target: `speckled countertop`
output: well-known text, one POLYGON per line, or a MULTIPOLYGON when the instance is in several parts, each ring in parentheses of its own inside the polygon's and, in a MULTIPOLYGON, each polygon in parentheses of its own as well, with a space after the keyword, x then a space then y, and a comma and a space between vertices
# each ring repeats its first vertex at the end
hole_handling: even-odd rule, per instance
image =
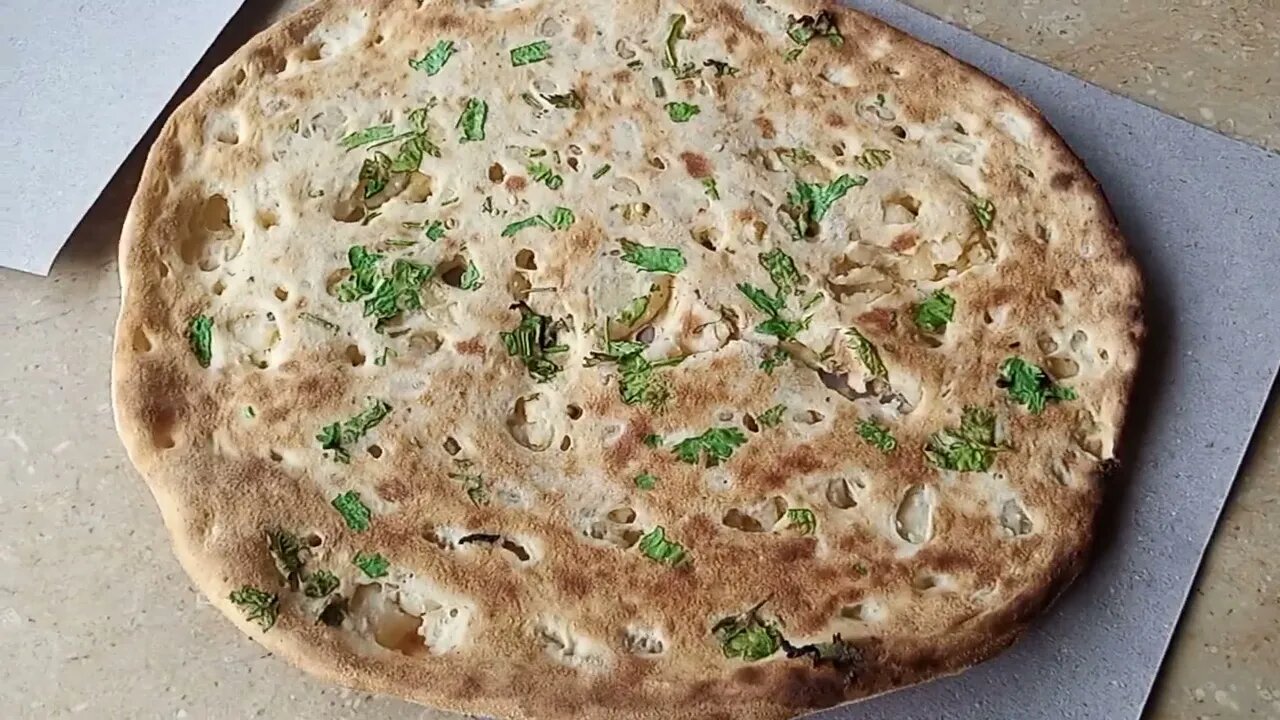
MULTIPOLYGON (((107 380, 118 290, 115 262, 116 239, 141 161, 137 152, 71 240, 48 280, 0 270, 0 388, 0 630, 0 654, 6 661, 0 686, 0 717, 173 718, 358 718, 443 720, 448 716, 390 700, 322 686, 247 641, 194 591, 172 554, 150 496, 129 466, 113 430, 107 380), (65 592, 70 583, 97 587, 93 594, 65 592)), ((1012 48, 1140 101, 1280 151, 1280 3, 1271 0, 976 0, 909 0, 913 4, 1012 48)), ((1148 720, 1280 720, 1280 408, 1274 401, 1211 548, 1147 716, 1148 720)), ((228 33, 227 45, 243 42, 254 29, 254 20, 241 18, 228 33)))

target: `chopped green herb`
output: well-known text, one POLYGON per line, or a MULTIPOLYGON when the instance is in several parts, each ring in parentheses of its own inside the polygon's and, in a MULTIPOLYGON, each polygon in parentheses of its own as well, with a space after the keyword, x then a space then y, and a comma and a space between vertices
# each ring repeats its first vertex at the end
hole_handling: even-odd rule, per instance
POLYGON ((791 62, 798 57, 814 38, 826 38, 834 46, 841 46, 845 39, 838 29, 833 15, 827 11, 823 11, 816 16, 789 17, 788 36, 797 46, 786 54, 786 59, 791 62))
POLYGON ((624 252, 621 259, 646 271, 673 274, 678 273, 686 267, 687 263, 681 251, 677 248, 645 246, 623 238, 621 242, 624 252))
POLYGON ((322 569, 310 574, 304 581, 303 587, 305 596, 314 599, 320 599, 326 597, 335 591, 340 585, 340 579, 331 572, 322 569))
POLYGON ((258 623, 264 632, 270 630, 277 621, 279 609, 279 599, 277 595, 268 593, 251 586, 246 585, 230 593, 229 597, 230 601, 241 609, 247 620, 258 623))
POLYGON ((383 351, 374 361, 375 366, 381 367, 385 367, 390 357, 397 354, 390 348, 384 348, 383 351))
POLYGON ((361 246, 352 246, 348 252, 348 260, 351 276, 338 287, 338 297, 341 302, 351 302, 370 294, 376 289, 379 280, 378 263, 384 256, 372 253, 361 246))
POLYGON ((367 409, 343 423, 334 423, 323 428, 316 438, 321 444, 323 450, 332 451, 334 459, 340 462, 349 462, 351 456, 345 446, 357 441, 389 415, 392 406, 383 401, 371 399, 367 409))
POLYGON ((662 526, 658 526, 641 538, 638 547, 642 554, 658 563, 670 566, 675 566, 687 559, 687 553, 683 546, 666 538, 665 531, 662 526))
POLYGON ((655 76, 651 78, 651 80, 654 91, 655 97, 661 99, 666 97, 666 92, 665 87, 662 81, 659 77, 655 76))
POLYGON ((937 333, 945 329, 948 323, 953 319, 956 303, 954 298, 943 290, 937 290, 915 306, 914 311, 914 319, 916 324, 920 329, 930 333, 937 333))
POLYGON ((642 296, 634 299, 627 304, 619 314, 616 320, 620 324, 626 327, 630 327, 647 312, 649 304, 649 296, 642 296))
POLYGON ((637 59, 628 62, 626 66, 633 71, 637 71, 643 68, 644 64, 643 61, 637 59))
POLYGON ((432 267, 402 259, 398 259, 393 262, 391 274, 380 279, 372 294, 365 302, 364 313, 366 317, 377 317, 380 323, 393 317, 404 311, 422 309, 421 287, 432 275, 434 271, 432 267))
POLYGON ((390 563, 386 558, 379 553, 367 553, 363 551, 358 551, 352 560, 352 563, 359 568, 367 577, 375 579, 387 576, 390 563))
POLYGON ((643 443, 648 447, 657 449, 663 445, 663 437, 652 433, 645 436, 643 443))
POLYGON ((870 148, 865 150, 857 159, 858 164, 867 170, 874 170, 884 167, 892 158, 891 150, 870 148))
POLYGON ((988 470, 993 464, 998 447, 995 442, 995 416, 989 409, 977 407, 966 407, 963 412, 960 427, 956 429, 947 428, 935 433, 930 437, 925 450, 926 457, 939 468, 961 472, 979 472, 988 470))
POLYGON ((671 120, 678 123, 683 123, 687 122, 696 115, 700 114, 700 107, 694 104, 679 101, 666 103, 665 108, 671 120))
POLYGON ((781 646, 782 636, 775 624, 761 620, 757 614, 759 607, 741 615, 725 617, 712 628, 712 634, 721 645, 724 655, 729 658, 740 658, 747 661, 758 661, 769 657, 776 653, 781 646))
POLYGON ((543 183, 549 188, 553 190, 558 190, 563 186, 564 180, 562 176, 556 173, 548 166, 540 162, 533 162, 528 167, 528 171, 534 181, 543 183))
POLYGON ((602 352, 593 352, 589 364, 593 365, 605 362, 617 362, 620 378, 620 390, 623 401, 629 405, 644 404, 659 410, 671 396, 665 383, 655 374, 655 370, 662 367, 677 364, 682 361, 683 357, 654 362, 649 361, 643 354, 647 347, 642 343, 626 341, 608 341, 606 351, 602 352))
POLYGON ((359 178, 364 187, 363 196, 365 200, 369 200, 384 190, 390 182, 391 167, 393 163, 392 159, 382 152, 375 152, 374 157, 366 159, 363 163, 360 171, 359 178))
POLYGON ((341 328, 336 324, 317 315, 308 312, 304 312, 299 315, 300 318, 332 332, 338 332, 341 328))
POLYGON ((567 229, 573 225, 577 218, 571 209, 564 207, 556 207, 552 212, 550 220, 550 225, 555 228, 562 230, 567 229))
POLYGON ((704 193, 712 200, 720 200, 720 196, 715 178, 703 178, 700 183, 704 186, 704 193))
POLYGON ((634 480, 636 487, 642 490, 653 490, 656 486, 657 480, 656 476, 646 472, 637 476, 634 480))
POLYGON ((788 527, 795 529, 803 535, 809 535, 813 533, 816 527, 816 516, 812 510, 803 508, 793 508, 787 510, 786 515, 788 522, 788 527))
POLYGON ((481 274, 478 268, 474 263, 469 261, 461 277, 459 286, 461 290, 471 291, 478 290, 483 286, 483 282, 481 274))
POLYGON ((714 59, 704 60, 704 67, 710 67, 714 68, 714 73, 716 77, 736 76, 740 72, 739 68, 733 66, 726 62, 714 59))
POLYGON ((206 368, 210 367, 212 358, 212 341, 213 319, 205 315, 196 315, 190 321, 187 336, 191 349, 201 367, 206 368))
POLYGON ((414 172, 420 169, 423 160, 426 155, 440 156, 440 149, 429 141, 424 134, 418 134, 406 140, 401 146, 399 151, 389 167, 390 171, 394 173, 405 173, 414 172))
POLYGON ((475 98, 469 98, 456 126, 461 129, 463 135, 462 142, 484 141, 486 137, 485 129, 488 113, 488 106, 485 101, 475 98))
POLYGON ((886 454, 895 450, 898 443, 886 427, 874 420, 862 420, 858 426, 858 434, 865 440, 886 454))
POLYGON ((245 418, 252 419, 256 417, 256 409, 252 406, 246 406, 243 411, 245 418))
POLYGON ((283 530, 275 530, 268 532, 269 551, 272 556, 281 575, 292 582, 296 580, 303 568, 302 547, 300 540, 296 535, 283 530))
POLYGON ((574 89, 562 94, 542 95, 542 99, 554 107, 560 109, 583 109, 583 100, 574 89))
POLYGON ((777 315, 784 307, 785 303, 781 298, 776 297, 757 287, 748 283, 741 283, 736 287, 759 309, 769 315, 777 315))
POLYGON ((455 471, 449 474, 450 478, 462 482, 466 494, 476 507, 485 506, 490 503, 489 491, 483 475, 473 469, 473 463, 468 460, 455 460, 455 471))
POLYGON ((612 169, 611 165, 606 163, 596 170, 592 175, 593 179, 600 179, 612 169))
POLYGON ((395 134, 395 125, 380 125, 351 133, 340 140, 340 145, 348 151, 362 146, 381 142, 392 138, 395 134))
POLYGON ((435 45, 423 58, 416 60, 410 60, 409 64, 413 69, 425 72, 430 76, 438 74, 448 61, 454 52, 454 43, 450 40, 440 40, 435 45))
POLYGON ((760 368, 766 372, 766 374, 772 375, 773 371, 783 364, 790 356, 786 351, 778 347, 774 347, 769 350, 761 361, 760 368))
POLYGON ((517 67, 538 62, 548 59, 550 49, 550 45, 547 41, 542 40, 513 48, 510 52, 510 58, 513 67, 517 67))
POLYGON ((502 237, 511 237, 523 230, 534 227, 543 227, 549 229, 553 229, 549 222, 540 215, 535 215, 525 219, 511 223, 503 230, 502 237))
POLYGON ((970 212, 983 231, 990 231, 993 225, 996 214, 996 207, 990 199, 980 198, 973 196, 969 202, 970 212))
POLYGON ((788 192, 788 205, 784 207, 784 217, 787 219, 792 236, 798 239, 816 235, 819 224, 836 201, 844 197, 850 189, 865 185, 869 179, 864 176, 852 176, 845 173, 827 185, 798 181, 794 190, 788 192))
POLYGON ((358 491, 349 491, 335 497, 330 503, 343 518, 349 529, 358 532, 364 532, 370 528, 372 515, 371 511, 361 500, 358 491))
POLYGON ((766 269, 778 290, 779 296, 784 296, 796 291, 797 287, 806 280, 798 271, 793 259, 785 252, 777 248, 767 253, 763 253, 758 256, 758 260, 762 267, 766 269))
POLYGON ((786 408, 782 403, 771 407, 757 416, 757 421, 760 427, 767 428, 774 428, 781 424, 786 408))
POLYGON ((775 152, 779 158, 793 165, 800 166, 816 163, 816 158, 811 152, 804 148, 798 147, 788 147, 778 148, 775 152))
POLYGON ((860 332, 856 329, 849 329, 846 334, 849 339, 849 344, 855 351, 859 359, 870 376, 888 381, 888 371, 882 360, 876 347, 860 332))
POLYGON ((1000 368, 1000 377, 997 383, 1000 387, 1007 389, 1014 402, 1025 406, 1034 414, 1041 414, 1049 402, 1058 402, 1078 399, 1074 389, 1056 384, 1044 370, 1018 357, 1010 357, 1003 362, 1000 368))
POLYGON ((707 467, 714 467, 730 458, 735 449, 746 443, 746 436, 737 427, 726 427, 709 429, 701 435, 688 438, 676 444, 673 451, 679 460, 691 464, 698 464, 701 459, 707 467))
POLYGON ((519 358, 527 368, 530 376, 541 382, 548 382, 563 368, 550 359, 549 355, 567 352, 569 347, 556 343, 558 330, 564 323, 554 322, 548 317, 537 314, 522 303, 519 307, 521 314, 521 322, 514 330, 500 333, 501 339, 510 356, 519 358))
POLYGON ((666 57, 664 63, 665 67, 671 69, 676 79, 681 80, 690 78, 698 74, 698 67, 693 63, 687 63, 681 64, 678 58, 676 47, 679 40, 683 39, 683 31, 687 21, 686 16, 681 14, 671 16, 671 23, 666 42, 666 57))
POLYGON ((444 237, 446 230, 445 223, 439 220, 431 220, 424 229, 425 236, 434 243, 444 237))

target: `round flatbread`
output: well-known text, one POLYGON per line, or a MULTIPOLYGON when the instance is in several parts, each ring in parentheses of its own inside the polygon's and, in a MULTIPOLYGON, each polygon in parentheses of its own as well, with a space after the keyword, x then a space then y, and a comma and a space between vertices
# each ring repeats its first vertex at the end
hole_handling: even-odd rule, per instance
POLYGON ((131 458, 152 488, 185 568, 216 605, 273 652, 336 682, 460 711, 526 718, 783 718, 961 670, 1004 649, 1082 568, 1138 360, 1141 281, 1097 185, 1034 108, 976 70, 856 12, 797 2, 621 3, 323 0, 256 38, 221 67, 169 119, 151 153, 121 241, 122 305, 113 366, 116 419, 131 458))

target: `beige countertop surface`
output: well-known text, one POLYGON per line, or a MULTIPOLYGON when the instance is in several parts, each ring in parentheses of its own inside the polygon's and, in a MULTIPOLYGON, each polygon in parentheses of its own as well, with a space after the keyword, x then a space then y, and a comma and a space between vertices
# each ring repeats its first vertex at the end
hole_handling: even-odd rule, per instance
MULTIPOLYGON (((136 153, 77 231, 47 280, 0 269, 0 384, 0 656, 6 660, 0 687, 0 718, 358 718, 443 720, 453 717, 400 702, 325 686, 286 665, 240 634, 194 590, 170 551, 167 536, 148 491, 129 465, 113 429, 108 383, 111 341, 119 294, 115 257, 119 228, 140 167, 141 153, 136 153)), ((1280 2, 1266 0, 909 0, 915 5, 1026 54, 1145 103, 1276 150, 1280 149, 1280 2)), ((1280 408, 1273 402, 1214 540, 1147 713, 1148 720, 1280 720, 1280 408)), ((240 18, 228 33, 227 45, 242 43, 255 29, 255 20, 240 18)))

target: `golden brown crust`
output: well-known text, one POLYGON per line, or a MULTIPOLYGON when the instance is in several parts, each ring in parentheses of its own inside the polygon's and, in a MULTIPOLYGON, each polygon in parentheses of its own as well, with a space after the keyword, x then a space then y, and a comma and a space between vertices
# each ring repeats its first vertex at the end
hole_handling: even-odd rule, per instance
MULTIPOLYGON (((113 364, 114 409, 122 440, 155 495, 184 567, 218 607, 270 650, 331 681, 465 712, 507 717, 784 718, 960 671, 1007 648, 1084 566, 1143 340, 1141 280, 1099 187, 1057 134, 1029 104, 977 70, 854 11, 812 3, 635 3, 594 13, 564 4, 322 0, 251 41, 172 115, 153 147, 121 240, 122 305, 113 364), (664 281, 620 262, 617 237, 682 248, 690 266, 671 280, 669 307, 649 323, 691 358, 662 372, 673 400, 664 413, 622 403, 615 369, 567 361, 559 379, 536 384, 497 339, 519 319, 509 307, 520 282, 561 290, 523 295, 538 312, 577 320, 569 359, 584 361, 599 337, 584 329, 664 281), (771 340, 750 329, 762 319, 733 284, 770 285, 755 256, 776 247, 791 252, 819 298, 801 341, 820 351, 855 326, 880 349, 894 394, 846 399, 798 359, 767 375, 756 368, 771 340), (422 203, 390 196, 367 225, 339 221, 364 156, 335 149, 346 133, 402 117, 430 94, 442 98, 431 122, 444 155, 422 165, 432 191, 422 203), (447 267, 461 256, 485 269, 485 288, 470 294, 435 281, 402 337, 376 333, 359 308, 329 293, 353 243, 447 267), (843 635, 858 661, 839 669, 778 653, 758 663, 724 657, 711 626, 768 599, 763 611, 795 646, 843 635), (942 473, 920 451, 968 405, 995 408, 1007 444, 989 473, 942 473), (316 621, 325 604, 289 588, 268 552, 265 534, 276 528, 319 539, 307 562, 340 575, 349 612, 339 628, 316 621), (789 239, 776 214, 795 176, 823 183, 844 172, 870 177, 831 209, 817 240, 789 239), (1031 415, 995 384, 996 368, 1012 353, 1059 369, 1081 397, 1031 415), (745 427, 750 440, 714 472, 685 464, 644 442, 652 432, 675 440, 729 424, 745 427), (324 457, 313 437, 321 426, 361 411, 367 396, 387 399, 395 410, 340 465, 324 457), (732 61, 740 75, 678 83, 661 64, 670 14, 689 16, 681 52, 732 61), (725 525, 730 509, 750 514, 774 499, 817 512, 817 532, 802 536, 782 521, 753 533, 725 525), (580 149, 558 194, 536 181, 507 144, 580 149), (844 45, 815 40, 788 63, 787 18, 827 10, 837 18, 844 45), (540 80, 585 99, 581 111, 544 116, 535 136, 519 94, 540 80), (914 326, 911 305, 936 288, 957 298, 957 320, 931 341, 914 326), (694 560, 673 569, 644 558, 628 533, 658 525, 686 546, 694 560), (569 231, 498 237, 504 224, 555 205, 572 205, 578 218, 569 231), (245 584, 281 595, 279 621, 265 634, 228 597, 245 584), (379 243, 403 222, 458 217, 447 238, 407 250, 379 243), (490 138, 461 145, 452 123, 468 95, 490 96, 490 138), (406 65, 445 36, 459 40, 460 54, 431 80, 406 65), (374 511, 371 530, 353 534, 329 500, 355 489, 374 511), (193 359, 185 329, 197 313, 214 318, 214 357, 206 370, 193 359), (535 452, 513 442, 514 402, 551 410, 520 432, 548 434, 549 447, 535 452), (511 69, 504 51, 545 33, 553 39, 551 62, 511 69), (455 476, 464 457, 492 481, 490 505, 474 505, 455 476), (689 124, 672 124, 650 87, 656 75, 671 95, 703 107, 689 124), (860 440, 856 425, 869 416, 892 426, 900 448, 886 455, 860 440), (911 496, 927 504, 927 538, 913 543, 895 522, 911 496), (377 550, 392 560, 392 574, 375 583, 350 567, 355 552, 377 550), (969 216, 967 188, 998 207, 990 233, 969 216), (805 145, 819 157, 815 166, 780 167, 776 149, 805 145), (789 406, 781 429, 752 428, 756 416, 778 402, 789 406), (854 157, 871 146, 893 150, 886 167, 859 167, 854 157), (740 319, 732 337, 717 340, 722 307, 740 319), (632 483, 640 471, 659 475, 659 487, 643 494, 632 483), (506 218, 478 212, 483 197, 497 197, 506 218), (512 540, 525 559, 495 540, 459 541, 474 533, 512 540), (722 200, 708 201, 700 180, 716 177, 722 200), (620 208, 644 201, 651 215, 623 218, 620 208), (641 637, 659 638, 661 654, 637 653, 641 637), (831 499, 831 481, 844 478, 849 499, 831 499), (333 319, 337 332, 307 322, 304 313, 333 319), (603 161, 615 169, 599 181, 590 176, 603 161), (406 641, 395 622, 419 624, 406 641)), ((814 362, 856 386, 869 380, 846 344, 814 362)))

